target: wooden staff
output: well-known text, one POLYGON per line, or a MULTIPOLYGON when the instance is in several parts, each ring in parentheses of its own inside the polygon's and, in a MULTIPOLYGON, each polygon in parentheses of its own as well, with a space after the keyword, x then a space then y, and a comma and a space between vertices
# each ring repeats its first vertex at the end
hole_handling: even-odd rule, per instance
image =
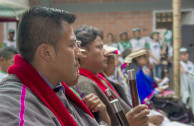
POLYGON ((134 69, 130 69, 132 70, 128 70, 127 73, 128 73, 129 85, 131 93, 132 102, 132 106, 133 108, 137 106, 138 104, 139 106, 139 100, 137 88, 136 78, 135 71, 134 69))
POLYGON ((180 51, 181 41, 181 10, 180 12, 181 6, 181 0, 172 0, 173 16, 173 56, 174 54, 173 59, 173 79, 174 89, 178 97, 180 97, 180 53, 179 49, 180 51))
POLYGON ((118 120, 119 120, 120 126, 129 126, 129 124, 125 115, 123 111, 119 101, 117 100, 119 99, 115 99, 111 101, 110 102, 111 106, 113 110, 113 111, 115 114, 118 120))
POLYGON ((120 126, 129 126, 129 124, 126 117, 120 104, 119 100, 114 98, 110 90, 111 89, 106 89, 105 91, 106 95, 108 98, 109 99, 112 110, 115 114, 120 124, 120 126))

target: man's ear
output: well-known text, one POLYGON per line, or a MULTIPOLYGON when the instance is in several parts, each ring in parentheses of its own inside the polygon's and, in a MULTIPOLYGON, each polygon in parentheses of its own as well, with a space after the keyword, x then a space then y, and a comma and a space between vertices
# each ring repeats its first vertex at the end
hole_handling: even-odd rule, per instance
POLYGON ((43 43, 44 44, 40 44, 37 49, 37 55, 43 60, 47 62, 50 62, 55 58, 56 54, 54 47, 52 45, 43 43))

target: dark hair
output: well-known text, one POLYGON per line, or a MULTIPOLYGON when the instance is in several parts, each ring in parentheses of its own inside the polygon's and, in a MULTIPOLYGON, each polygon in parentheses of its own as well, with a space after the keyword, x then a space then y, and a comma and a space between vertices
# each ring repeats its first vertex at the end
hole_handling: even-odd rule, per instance
POLYGON ((88 45, 88 44, 93 42, 96 38, 98 36, 102 39, 103 39, 103 35, 102 31, 101 31, 98 29, 94 27, 85 25, 81 25, 83 26, 78 27, 74 32, 77 39, 78 40, 82 42, 81 45, 81 47, 84 47, 88 45))
POLYGON ((138 65, 136 60, 134 59, 133 58, 131 64, 130 64, 126 67, 126 71, 127 70, 133 69, 137 72, 139 68, 139 65, 138 65))
POLYGON ((109 34, 112 38, 113 42, 115 41, 115 38, 113 34, 112 33, 108 33, 107 36, 108 38, 109 34))
POLYGON ((125 31, 121 32, 120 33, 120 39, 122 35, 127 35, 129 34, 125 31))
POLYGON ((65 28, 61 25, 63 21, 69 23, 67 24, 71 24, 75 22, 76 16, 73 14, 63 10, 51 8, 41 7, 33 7, 24 13, 19 23, 18 33, 17 40, 17 47, 20 54, 23 58, 29 62, 33 61, 34 55, 34 54, 38 46, 43 43, 47 43, 51 45, 55 48, 55 51, 57 48, 57 43, 60 38, 61 38, 65 31, 63 29, 65 28))
POLYGON ((9 60, 10 58, 16 54, 17 54, 16 48, 15 50, 13 47, 8 47, 0 49, 0 57, 4 58, 5 60, 9 60))
POLYGON ((125 49, 122 53, 122 58, 125 59, 127 55, 128 56, 131 52, 129 48, 127 49, 125 49))

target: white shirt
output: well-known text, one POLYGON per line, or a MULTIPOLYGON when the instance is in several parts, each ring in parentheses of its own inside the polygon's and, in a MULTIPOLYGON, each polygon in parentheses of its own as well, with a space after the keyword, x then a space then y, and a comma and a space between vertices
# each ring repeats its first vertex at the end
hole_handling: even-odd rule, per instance
MULTIPOLYGON (((161 45, 160 42, 154 42, 152 39, 149 43, 150 45, 150 51, 153 56, 158 60, 160 60, 161 49, 161 45)), ((156 60, 151 57, 149 57, 149 61, 153 63, 156 63, 156 60)))
POLYGON ((146 48, 146 40, 142 38, 138 39, 133 38, 133 39, 130 40, 132 51, 140 49, 142 49, 146 48))
POLYGON ((110 45, 106 43, 105 45, 112 47, 113 47, 117 48, 117 44, 113 42, 111 45, 110 45))
POLYGON ((6 47, 11 47, 16 48, 16 41, 15 40, 13 41, 5 40, 2 42, 6 44, 6 47))
POLYGON ((194 64, 190 61, 185 62, 181 61, 180 62, 181 67, 185 70, 183 71, 186 72, 194 73, 194 64))

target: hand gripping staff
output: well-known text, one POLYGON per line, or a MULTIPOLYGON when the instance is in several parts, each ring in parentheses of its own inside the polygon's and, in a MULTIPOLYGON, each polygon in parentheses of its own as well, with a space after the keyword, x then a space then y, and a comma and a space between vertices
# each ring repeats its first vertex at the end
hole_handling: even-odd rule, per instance
POLYGON ((116 116, 120 124, 120 126, 129 126, 129 124, 124 113, 122 109, 122 105, 121 107, 119 100, 114 98, 110 90, 108 89, 106 89, 105 92, 110 102, 112 109, 116 116))

